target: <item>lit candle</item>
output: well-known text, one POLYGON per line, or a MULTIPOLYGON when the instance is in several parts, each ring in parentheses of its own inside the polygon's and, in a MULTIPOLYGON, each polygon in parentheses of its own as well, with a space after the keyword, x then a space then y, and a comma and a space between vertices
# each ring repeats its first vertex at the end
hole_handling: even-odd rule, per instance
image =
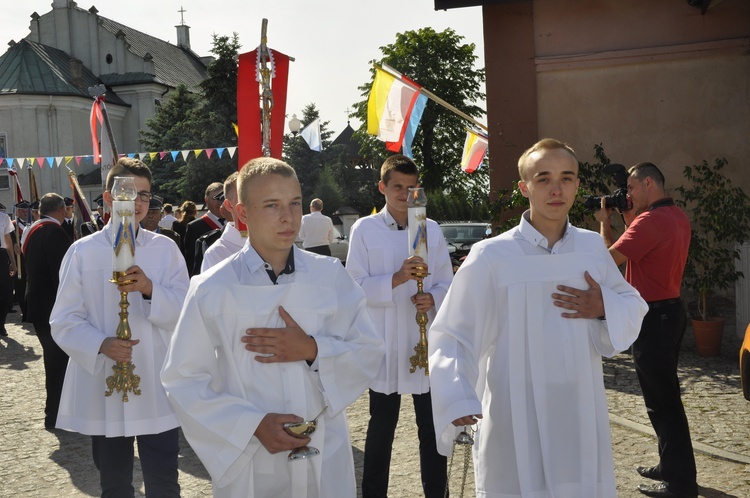
POLYGON ((428 258, 427 237, 426 210, 427 198, 422 187, 409 188, 409 194, 407 199, 408 213, 409 256, 420 256, 426 263, 428 258))
POLYGON ((135 264, 135 199, 137 192, 133 177, 116 177, 111 193, 113 198, 111 224, 113 248, 113 272, 124 272, 135 264))

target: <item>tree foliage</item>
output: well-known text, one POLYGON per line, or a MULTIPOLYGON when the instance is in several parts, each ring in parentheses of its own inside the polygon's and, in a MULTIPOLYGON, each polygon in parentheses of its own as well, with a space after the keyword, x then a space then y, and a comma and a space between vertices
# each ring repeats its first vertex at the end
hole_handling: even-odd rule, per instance
MULTIPOLYGON (((395 43, 380 48, 384 57, 371 63, 384 63, 396 69, 471 117, 481 117, 485 112, 475 103, 485 98, 480 86, 485 82, 485 69, 475 69, 475 44, 462 44, 463 37, 450 28, 442 32, 427 28, 397 34, 395 43)), ((425 109, 413 143, 414 160, 420 165, 422 186, 429 192, 443 191, 465 196, 467 192, 488 196, 488 168, 481 168, 472 175, 465 174, 459 167, 468 121, 430 100, 425 109)), ((363 145, 361 153, 379 165, 389 153, 384 149, 384 144, 366 133, 367 111, 367 99, 373 80, 359 87, 365 99, 355 104, 355 115, 364 123, 356 135, 363 145)), ((375 71, 374 67, 371 72, 374 78, 375 71)))

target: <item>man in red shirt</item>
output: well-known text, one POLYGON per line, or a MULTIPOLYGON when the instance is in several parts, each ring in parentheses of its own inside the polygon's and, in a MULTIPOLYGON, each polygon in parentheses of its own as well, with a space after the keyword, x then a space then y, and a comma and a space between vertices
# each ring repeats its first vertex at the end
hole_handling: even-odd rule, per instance
POLYGON ((626 278, 649 304, 649 311, 643 321, 640 333, 632 348, 634 362, 649 417, 658 439, 659 463, 653 467, 638 467, 637 472, 642 476, 659 482, 652 484, 640 484, 637 489, 647 496, 666 497, 697 497, 696 468, 688 424, 681 398, 677 371, 679 351, 687 324, 687 318, 680 296, 680 289, 691 236, 690 222, 684 213, 665 192, 663 175, 653 163, 638 163, 629 170, 628 196, 634 207, 623 214, 628 229, 614 242, 610 221, 611 209, 607 209, 602 198, 602 209, 596 212, 596 218, 600 223, 600 232, 618 266, 627 261, 626 278))

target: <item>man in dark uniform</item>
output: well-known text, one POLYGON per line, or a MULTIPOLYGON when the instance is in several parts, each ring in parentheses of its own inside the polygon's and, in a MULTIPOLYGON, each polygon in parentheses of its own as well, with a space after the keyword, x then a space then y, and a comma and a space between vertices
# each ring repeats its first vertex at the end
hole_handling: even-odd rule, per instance
POLYGON ((64 198, 65 208, 65 216, 63 221, 61 225, 65 232, 69 237, 71 241, 75 241, 75 231, 73 215, 73 210, 74 202, 72 198, 66 197, 64 198))
POLYGON ((163 201, 160 197, 153 195, 149 203, 149 209, 141 224, 143 228, 166 236, 174 241, 179 246, 180 236, 172 230, 163 228, 159 226, 159 222, 161 219, 163 205, 163 201))
POLYGON ((26 304, 25 300, 26 274, 24 264, 24 258, 20 250, 20 245, 24 231, 31 225, 30 215, 29 210, 31 206, 29 202, 24 200, 15 204, 15 218, 13 219, 14 227, 15 244, 14 248, 18 264, 20 262, 19 270, 16 274, 13 280, 14 294, 13 302, 19 304, 22 314, 22 321, 26 322, 26 304))
POLYGON ((223 191, 223 184, 218 182, 214 182, 205 189, 204 202, 208 212, 201 217, 191 222, 187 226, 184 241, 184 252, 188 270, 191 277, 194 273, 194 267, 196 247, 196 242, 200 236, 212 230, 220 229, 224 224, 224 219, 221 218, 220 207, 222 202, 214 198, 223 191))
POLYGON ((50 429, 55 427, 62 388, 69 356, 52 340, 49 319, 56 297, 59 280, 59 270, 64 256, 72 241, 66 234, 61 226, 65 218, 65 203, 62 197, 54 193, 48 193, 40 199, 40 219, 29 227, 21 250, 25 256, 27 279, 26 295, 28 320, 32 323, 43 349, 43 356, 46 378, 45 384, 47 395, 45 410, 45 428, 50 429))
POLYGON ((96 211, 92 221, 86 222, 81 224, 81 237, 86 236, 94 233, 103 229, 105 224, 102 217, 103 207, 103 197, 100 193, 100 195, 92 201, 96 204, 96 211))

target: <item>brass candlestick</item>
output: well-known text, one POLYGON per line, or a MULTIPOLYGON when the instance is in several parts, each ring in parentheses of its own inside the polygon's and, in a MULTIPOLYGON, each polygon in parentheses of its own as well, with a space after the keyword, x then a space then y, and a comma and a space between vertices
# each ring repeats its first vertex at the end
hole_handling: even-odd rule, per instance
MULTIPOLYGON (((122 402, 128 402, 128 392, 132 392, 135 396, 141 394, 139 387, 140 377, 134 374, 135 365, 130 362, 117 362, 112 367, 114 374, 106 378, 106 384, 108 389, 104 395, 108 397, 115 391, 123 393, 122 402)), ((120 319, 116 333, 117 338, 123 340, 129 340, 131 337, 131 332, 128 320, 128 311, 129 303, 127 297, 128 292, 120 292, 120 300, 119 304, 120 310, 119 315, 120 319)), ((119 282, 118 278, 126 275, 125 271, 114 271, 111 282, 119 285, 128 282, 119 282)))
MULTIPOLYGON (((423 312, 417 311, 416 316, 416 321, 419 327, 420 338, 417 344, 414 348, 415 354, 410 357, 410 365, 411 363, 410 373, 414 373, 417 368, 424 368, 425 375, 429 375, 428 360, 428 345, 426 333, 426 326, 429 320, 427 314, 423 312)), ((423 283, 422 279, 429 275, 425 270, 427 268, 419 266, 416 275, 421 279, 417 281, 418 290, 416 294, 424 294, 423 287, 423 283)))
MULTIPOLYGON (((408 215, 408 233, 409 255, 421 257, 426 265, 428 261, 427 226, 426 206, 427 198, 423 188, 419 187, 409 188, 409 193, 407 197, 408 215)), ((426 333, 426 326, 428 322, 428 317, 426 313, 417 311, 416 318, 420 333, 420 338, 414 349, 415 353, 410 359, 410 373, 414 373, 417 368, 423 368, 425 375, 429 375, 428 362, 428 345, 426 333)), ((414 276, 418 277, 417 284, 418 288, 417 295, 424 295, 423 284, 423 279, 429 275, 427 266, 417 266, 414 276)))

